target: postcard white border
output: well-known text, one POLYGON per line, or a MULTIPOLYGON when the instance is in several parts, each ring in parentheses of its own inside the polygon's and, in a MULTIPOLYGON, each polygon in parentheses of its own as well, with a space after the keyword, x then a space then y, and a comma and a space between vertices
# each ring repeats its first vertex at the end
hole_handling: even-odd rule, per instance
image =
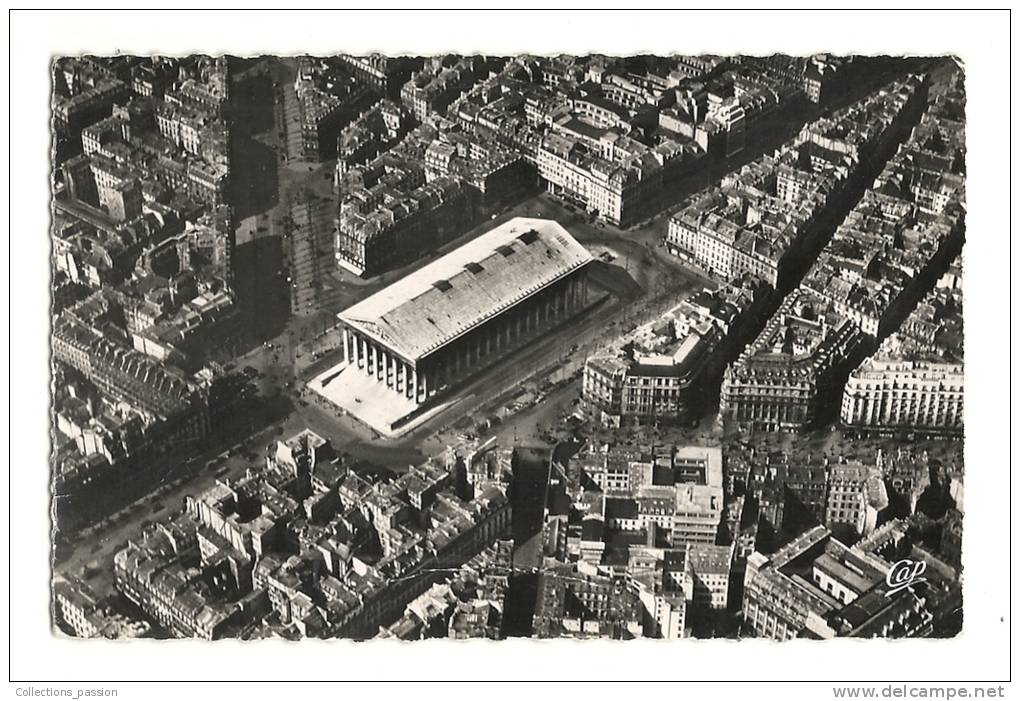
MULTIPOLYGON (((833 679, 1003 679, 1009 670, 1011 406, 1009 399, 1010 287, 1010 19, 1004 13, 736 11, 594 13, 590 11, 357 13, 101 12, 14 13, 11 19, 10 112, 11 154, 10 366, 11 674, 14 679, 440 679, 833 679), (952 641, 789 643, 708 641, 687 643, 592 643, 513 641, 498 644, 375 644, 107 643, 60 640, 51 635, 48 622, 47 409, 49 66, 50 56, 79 53, 363 53, 373 51, 420 53, 783 53, 955 54, 965 61, 968 104, 968 240, 966 248, 966 417, 965 632, 952 641)), ((260 696, 288 692, 256 684, 241 692, 260 696)), ((146 696, 175 697, 177 689, 148 687, 146 696)), ((754 686, 744 692, 771 695, 766 687, 754 686)))

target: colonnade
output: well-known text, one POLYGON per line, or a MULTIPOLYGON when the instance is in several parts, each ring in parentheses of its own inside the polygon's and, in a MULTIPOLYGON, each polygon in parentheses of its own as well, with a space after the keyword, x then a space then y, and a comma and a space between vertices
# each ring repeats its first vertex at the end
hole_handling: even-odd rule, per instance
POLYGON ((391 390, 420 405, 441 389, 455 385, 487 358, 509 352, 540 331, 549 330, 555 323, 572 315, 585 306, 588 293, 586 271, 582 270, 580 274, 571 275, 498 314, 487 322, 414 362, 410 362, 384 345, 346 324, 343 328, 344 357, 347 363, 374 378, 391 390))

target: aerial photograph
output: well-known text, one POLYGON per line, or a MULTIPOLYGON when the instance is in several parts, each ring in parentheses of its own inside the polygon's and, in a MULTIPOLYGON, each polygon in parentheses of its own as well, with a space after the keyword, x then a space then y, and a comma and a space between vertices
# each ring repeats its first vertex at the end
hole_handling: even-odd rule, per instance
POLYGON ((305 640, 706 639, 954 638, 963 627, 964 401, 963 259, 966 219, 965 67, 954 55, 684 55, 663 55, 53 55, 50 67, 50 623, 55 637, 92 639, 305 640))

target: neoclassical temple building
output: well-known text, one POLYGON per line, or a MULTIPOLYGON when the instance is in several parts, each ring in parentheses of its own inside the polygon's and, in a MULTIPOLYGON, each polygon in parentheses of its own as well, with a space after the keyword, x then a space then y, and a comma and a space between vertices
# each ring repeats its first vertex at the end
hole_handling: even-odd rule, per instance
POLYGON ((559 223, 543 219, 515 218, 497 227, 340 313, 346 362, 395 393, 419 405, 561 323, 584 308, 588 297, 587 266, 594 259, 559 223))

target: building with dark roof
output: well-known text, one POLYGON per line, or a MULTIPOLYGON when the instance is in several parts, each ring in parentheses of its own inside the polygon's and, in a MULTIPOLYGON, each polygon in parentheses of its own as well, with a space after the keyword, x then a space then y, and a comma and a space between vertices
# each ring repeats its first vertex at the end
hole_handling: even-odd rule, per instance
POLYGON ((705 387, 718 380, 736 347, 734 342, 764 303, 764 285, 746 276, 716 290, 706 289, 684 300, 658 318, 618 338, 586 359, 583 376, 582 395, 588 406, 599 414, 602 423, 618 425, 623 419, 634 418, 645 421, 685 421, 696 415, 705 400, 705 387))
POLYGON ((802 534, 770 557, 757 552, 749 556, 744 585, 743 611, 746 630, 758 636, 781 640, 799 637, 822 639, 838 637, 920 637, 930 635, 937 620, 959 604, 958 572, 915 543, 911 545, 905 522, 892 522, 851 548, 832 538, 826 527, 818 526, 802 534), (896 587, 890 584, 891 574, 902 561, 898 559, 903 552, 909 556, 908 562, 921 565, 921 575, 906 586, 896 587))
POLYGON ((703 543, 688 543, 685 562, 688 578, 692 585, 691 597, 695 606, 719 610, 724 609, 728 602, 730 573, 733 560, 733 545, 719 545, 703 543))
POLYGON ((839 602, 829 594, 815 586, 805 574, 809 574, 809 565, 812 559, 823 552, 831 534, 823 527, 819 526, 799 536, 770 557, 757 552, 748 557, 744 583, 743 615, 746 629, 757 636, 780 640, 798 638, 806 627, 809 616, 821 617, 839 607, 839 602))
POLYGON ((726 371, 721 391, 719 417, 728 424, 772 430, 796 430, 811 425, 838 372, 862 342, 861 332, 852 321, 835 312, 825 300, 802 287, 788 296, 757 338, 726 371))

